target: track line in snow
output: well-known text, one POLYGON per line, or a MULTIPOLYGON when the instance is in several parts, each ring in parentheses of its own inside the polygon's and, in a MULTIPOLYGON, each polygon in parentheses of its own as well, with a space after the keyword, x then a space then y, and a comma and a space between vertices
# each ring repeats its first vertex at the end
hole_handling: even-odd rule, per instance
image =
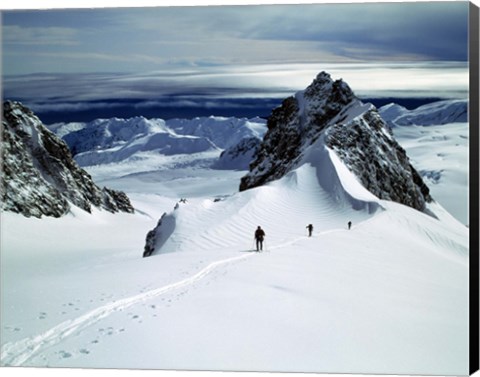
POLYGON ((114 313, 125 309, 131 306, 151 299, 176 289, 193 284, 205 277, 218 267, 227 264, 239 261, 250 257, 256 254, 247 254, 213 262, 191 277, 182 280, 162 287, 151 290, 141 294, 115 301, 90 311, 80 317, 63 322, 39 335, 34 336, 15 342, 5 344, 2 348, 0 359, 3 366, 21 366, 43 349, 57 344, 74 333, 78 332, 92 325, 102 319, 114 313))
MULTIPOLYGON (((191 285, 197 282, 205 277, 218 267, 246 259, 258 253, 250 253, 213 262, 192 276, 168 285, 150 290, 146 292, 109 303, 88 312, 78 318, 65 321, 39 335, 26 338, 16 342, 7 343, 2 347, 0 359, 3 366, 20 366, 24 364, 42 350, 55 345, 75 333, 77 333, 114 313, 125 309, 136 304, 149 300, 176 289, 191 285)), ((292 245, 297 242, 309 238, 306 236, 302 236, 280 244, 266 245, 266 251, 273 250, 292 245)), ((317 236, 337 231, 342 231, 339 229, 333 229, 317 233, 317 236)))

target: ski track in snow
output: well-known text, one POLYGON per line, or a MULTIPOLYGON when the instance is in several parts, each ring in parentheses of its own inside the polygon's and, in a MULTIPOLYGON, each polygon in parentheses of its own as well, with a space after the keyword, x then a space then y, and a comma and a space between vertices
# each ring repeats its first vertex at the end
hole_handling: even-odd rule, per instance
MULTIPOLYGON (((1 355, 1 361, 3 366, 22 366, 29 360, 43 350, 58 344, 75 333, 78 333, 116 312, 124 310, 134 305, 141 303, 177 289, 194 284, 207 276, 219 267, 244 260, 258 254, 252 253, 220 260, 213 262, 194 275, 183 280, 136 295, 112 302, 97 308, 75 319, 65 321, 41 334, 23 339, 19 341, 5 344, 2 348, 1 355)), ((265 252, 291 245, 306 238, 306 236, 302 236, 281 244, 269 247, 265 244, 265 252)), ((317 236, 337 231, 341 231, 343 229, 333 229, 317 233, 317 236)))
POLYGON ((112 302, 91 311, 77 318, 63 322, 42 334, 24 339, 17 342, 5 344, 2 348, 1 357, 2 364, 5 366, 21 366, 43 349, 56 345, 68 337, 90 326, 104 318, 116 312, 121 311, 131 306, 151 299, 179 288, 194 284, 208 275, 218 267, 245 259, 256 254, 246 254, 248 255, 237 256, 213 262, 191 277, 182 280, 165 286, 154 289, 144 293, 112 302))
MULTIPOLYGON (((97 308, 75 319, 65 321, 41 334, 23 339, 19 341, 5 344, 2 348, 1 355, 1 361, 3 366, 22 366, 29 360, 43 350, 58 344, 68 337, 89 327, 106 317, 116 312, 124 310, 136 304, 141 303, 177 289, 194 284, 208 275, 219 267, 244 260, 258 254, 254 253, 228 258, 213 262, 194 275, 183 280, 136 295, 112 302, 97 308)), ((283 244, 265 248, 265 252, 287 246, 306 238, 300 237, 283 244)), ((331 231, 317 233, 320 235, 331 231)))

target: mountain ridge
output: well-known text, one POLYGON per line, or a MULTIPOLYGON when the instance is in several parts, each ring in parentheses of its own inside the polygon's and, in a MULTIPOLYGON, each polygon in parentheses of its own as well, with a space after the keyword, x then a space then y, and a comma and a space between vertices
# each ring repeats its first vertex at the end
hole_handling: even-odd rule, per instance
POLYGON ((361 102, 346 83, 341 80, 333 81, 328 73, 322 71, 306 89, 285 100, 279 108, 273 110, 267 124, 268 130, 251 164, 249 173, 241 179, 240 192, 259 186, 282 177, 301 163, 302 157, 310 147, 315 144, 321 135, 325 135, 325 146, 335 151, 342 161, 359 179, 368 190, 381 199, 391 200, 404 204, 421 211, 425 210, 425 204, 432 201, 427 185, 409 161, 405 151, 395 140, 389 128, 373 105, 361 102), (371 142, 372 136, 376 142, 371 142))
POLYGON ((449 123, 468 122, 468 100, 456 99, 458 100, 446 100, 438 101, 420 106, 416 109, 410 110, 404 107, 394 103, 387 104, 379 108, 379 112, 384 120, 392 127, 408 126, 413 125, 422 126, 441 125, 449 123))
POLYGON ((67 144, 46 128, 33 112, 18 102, 6 101, 3 105, 2 133, 3 137, 2 144, 3 171, 1 183, 2 189, 2 210, 20 213, 25 216, 41 217, 42 215, 57 217, 63 216, 70 211, 72 204, 88 212, 92 211, 93 206, 113 213, 118 212, 134 213, 134 209, 125 193, 107 188, 98 187, 87 172, 79 167, 73 159, 67 144))

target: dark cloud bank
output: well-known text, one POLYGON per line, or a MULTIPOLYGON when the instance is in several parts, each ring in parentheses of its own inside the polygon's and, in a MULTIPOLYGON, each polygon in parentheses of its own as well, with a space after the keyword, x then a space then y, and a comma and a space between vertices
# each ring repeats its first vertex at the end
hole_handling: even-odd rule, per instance
MULTIPOLYGON (((267 118, 273 109, 281 104, 282 98, 245 98, 223 99, 190 98, 184 97, 180 99, 176 97, 168 97, 156 101, 148 100, 117 99, 81 102, 43 103, 25 102, 45 124, 51 124, 59 122, 86 122, 101 118, 128 118, 138 116, 143 116, 147 118, 160 118, 164 119, 181 118, 191 119, 197 117, 216 116, 253 118, 257 116, 267 118)), ((424 104, 441 100, 441 98, 430 97, 422 98, 391 98, 361 98, 365 102, 370 102, 379 107, 392 102, 397 103, 409 109, 413 109, 424 104)))

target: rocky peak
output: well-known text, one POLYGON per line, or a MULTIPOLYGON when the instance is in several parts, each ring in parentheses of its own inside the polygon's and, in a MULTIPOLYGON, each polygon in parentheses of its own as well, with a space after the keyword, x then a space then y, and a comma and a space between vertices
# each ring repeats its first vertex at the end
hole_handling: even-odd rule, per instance
POLYGON ((69 211, 72 203, 90 213, 92 206, 112 212, 134 212, 133 208, 125 193, 106 188, 102 189, 95 185, 90 175, 76 164, 67 145, 54 134, 45 127, 32 111, 18 102, 6 101, 3 106, 2 133, 3 137, 1 145, 3 168, 1 179, 2 210, 20 213, 26 216, 42 217, 42 215, 58 217, 63 215, 69 211))
POLYGON ((348 85, 341 79, 334 81, 329 74, 325 72, 320 72, 311 84, 305 89, 304 93, 305 97, 312 99, 316 97, 322 100, 323 103, 327 103, 334 104, 334 103, 345 104, 349 103, 355 96, 353 92, 348 85))
POLYGON ((267 182, 280 178, 293 167, 300 156, 303 148, 310 141, 336 116, 351 102, 356 99, 348 85, 341 80, 333 81, 328 73, 322 71, 307 88, 284 100, 281 106, 273 110, 267 122, 268 129, 262 144, 250 166, 250 173, 241 180, 240 191, 262 185, 267 182))
POLYGON ((256 187, 280 178, 301 164, 302 157, 310 146, 318 141, 325 142, 324 147, 333 150, 350 170, 367 189, 381 199, 392 200, 412 207, 419 210, 425 210, 425 203, 432 200, 427 187, 418 173, 410 163, 406 153, 395 140, 390 130, 373 105, 362 103, 346 83, 341 80, 334 81, 328 73, 321 72, 307 88, 284 100, 281 106, 273 110, 267 124, 268 130, 250 165, 250 172, 241 179, 240 191, 256 187))

